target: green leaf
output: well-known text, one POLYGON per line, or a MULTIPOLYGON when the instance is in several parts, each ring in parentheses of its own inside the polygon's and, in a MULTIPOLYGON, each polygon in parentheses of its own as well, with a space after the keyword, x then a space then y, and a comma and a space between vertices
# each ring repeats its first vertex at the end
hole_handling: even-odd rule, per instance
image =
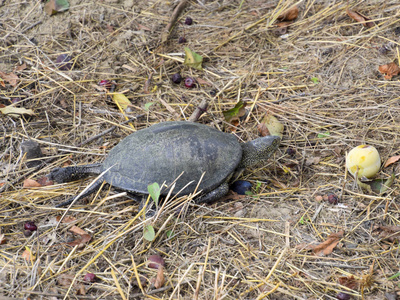
POLYGON ((245 195, 252 196, 253 195, 252 191, 247 191, 246 190, 245 195))
POLYGON ((363 184, 370 186, 371 190, 376 193, 378 194, 382 194, 386 192, 391 186, 393 183, 395 178, 395 174, 394 173, 387 179, 374 179, 370 181, 366 182, 363 182, 363 184))
POLYGON ((153 102, 149 102, 144 105, 144 109, 147 111, 149 111, 150 106, 151 106, 155 103, 153 102))
POLYGON ((311 80, 313 83, 318 84, 319 83, 319 79, 315 77, 312 77, 311 80))
POLYGON ((168 230, 166 233, 167 238, 169 238, 173 236, 174 235, 173 232, 174 231, 168 230))
POLYGON ((304 225, 304 217, 302 216, 299 221, 300 224, 303 225, 304 225))
POLYGON ((237 118, 244 116, 245 112, 246 103, 242 101, 239 101, 235 106, 234 108, 228 110, 223 112, 225 119, 228 123, 231 123, 232 119, 237 118))
POLYGON ((319 138, 325 138, 330 136, 330 132, 328 131, 327 131, 323 133, 320 133, 316 136, 319 138))
POLYGON ((194 68, 198 70, 203 70, 202 66, 203 58, 202 56, 193 51, 186 47, 184 48, 185 52, 185 56, 184 65, 194 68))
POLYGON ((397 273, 388 278, 388 280, 392 280, 395 279, 400 276, 400 272, 397 272, 397 273))
POLYGON ((148 191, 151 197, 155 203, 157 206, 158 204, 159 199, 160 195, 160 191, 161 191, 159 184, 155 182, 155 183, 148 185, 148 191))
POLYGON ((155 237, 155 233, 154 229, 152 225, 148 225, 144 227, 144 233, 143 237, 148 241, 153 241, 155 237))

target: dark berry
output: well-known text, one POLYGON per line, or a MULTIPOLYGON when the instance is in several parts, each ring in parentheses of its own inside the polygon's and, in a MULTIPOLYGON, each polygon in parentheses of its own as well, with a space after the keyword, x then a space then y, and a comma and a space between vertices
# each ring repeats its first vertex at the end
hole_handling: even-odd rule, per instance
POLYGON ((245 195, 246 193, 247 192, 251 190, 252 185, 250 182, 243 180, 240 180, 233 182, 232 185, 231 184, 230 189, 240 195, 245 195))
POLYGON ((37 227, 33 221, 27 221, 24 225, 24 229, 26 230, 35 231, 37 230, 37 227))
POLYGON ((178 42, 180 44, 186 43, 186 38, 184 37, 179 37, 178 42))
POLYGON ((182 79, 182 76, 178 73, 176 73, 172 75, 171 79, 173 83, 177 84, 181 83, 182 79))
POLYGON ((286 153, 290 156, 294 156, 296 152, 293 148, 288 148, 286 151, 286 153))
POLYGON ((23 233, 25 237, 30 237, 33 233, 35 231, 28 230, 24 230, 23 233))
POLYGON ((213 97, 216 96, 217 92, 215 89, 211 89, 213 90, 210 90, 209 94, 213 97))
POLYGON ((87 273, 84 277, 84 279, 83 280, 87 282, 95 282, 97 279, 96 275, 92 273, 87 273))
POLYGON ((195 82, 193 78, 187 77, 184 82, 185 86, 188 88, 193 88, 195 86, 195 82))
POLYGON ((185 25, 192 25, 193 21, 193 19, 189 17, 186 17, 185 21, 185 25))
POLYGON ((333 205, 339 204, 338 203, 338 198, 335 194, 331 193, 329 193, 328 196, 328 202, 333 205))
POLYGON ((348 294, 343 292, 339 292, 336 297, 339 300, 348 300, 352 297, 348 294))
POLYGON ((67 71, 72 69, 73 64, 71 60, 72 60, 71 57, 65 54, 60 54, 62 55, 57 56, 56 60, 56 64, 59 70, 67 71))

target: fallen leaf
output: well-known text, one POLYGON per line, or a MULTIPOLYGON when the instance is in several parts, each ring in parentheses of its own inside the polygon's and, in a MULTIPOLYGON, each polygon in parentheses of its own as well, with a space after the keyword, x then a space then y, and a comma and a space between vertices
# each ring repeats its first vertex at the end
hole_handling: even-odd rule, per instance
POLYGON ((57 282, 60 286, 68 288, 72 283, 75 277, 75 276, 71 274, 67 274, 63 273, 64 274, 60 274, 57 278, 57 282))
POLYGON ((123 110, 126 110, 127 108, 131 103, 129 99, 123 94, 118 93, 113 95, 113 100, 117 105, 119 107, 123 110))
POLYGON ((33 254, 29 247, 25 246, 25 250, 23 252, 21 256, 27 261, 34 262, 36 258, 33 254))
POLYGON ((297 5, 295 5, 284 12, 280 15, 279 15, 277 19, 281 21, 291 21, 297 18, 299 13, 299 9, 298 9, 297 5))
POLYGON ((284 128, 283 124, 279 122, 279 121, 276 117, 269 113, 267 113, 260 124, 259 123, 257 127, 261 135, 262 136, 273 135, 282 137, 284 128))
POLYGON ((346 11, 349 16, 356 21, 362 23, 363 26, 370 28, 374 26, 375 24, 367 17, 356 11, 354 11, 347 9, 346 11))
POLYGON ((351 276, 347 277, 339 277, 338 282, 339 280, 339 284, 340 284, 349 288, 349 289, 356 290, 358 288, 359 282, 358 280, 353 277, 355 276, 351 276))
POLYGON ((17 84, 18 79, 19 79, 17 75, 13 73, 8 73, 8 74, 1 71, 0 72, 0 76, 4 81, 9 82, 11 86, 15 87, 17 84))
POLYGON ((377 236, 382 240, 387 240, 391 242, 399 242, 400 234, 400 226, 384 226, 380 225, 376 227, 375 227, 373 231, 373 235, 376 236, 377 236))
POLYGON ((396 162, 400 159, 400 155, 395 156, 391 157, 385 162, 384 167, 385 168, 390 165, 396 162))
POLYGON ((196 81, 197 83, 201 85, 206 85, 211 86, 213 85, 209 82, 198 77, 197 76, 196 81))
POLYGON ((36 181, 42 186, 47 186, 52 185, 55 183, 51 180, 48 180, 50 179, 46 176, 43 176, 39 178, 36 181))
POLYGON ((75 226, 73 226, 68 230, 71 232, 75 234, 83 236, 83 235, 87 235, 87 232, 84 230, 80 228, 79 227, 74 225, 75 226))
POLYGON ((0 112, 5 115, 8 115, 12 117, 19 117, 22 115, 31 115, 31 116, 35 115, 32 109, 26 109, 22 107, 15 107, 11 105, 8 106, 2 107, 0 108, 0 112))
POLYGON ((53 15, 59 12, 61 12, 65 11, 69 9, 69 4, 67 0, 50 0, 45 4, 44 9, 44 11, 49 15, 53 15))
MULTIPOLYGON (((64 217, 62 221, 62 223, 71 223, 76 221, 76 218, 72 216, 68 216, 68 215, 64 217)), ((57 222, 59 222, 61 218, 61 216, 57 216, 56 219, 57 222)))
POLYGON ((38 182, 32 179, 25 179, 23 183, 23 188, 24 188, 41 187, 42 185, 38 182))
POLYGON ((21 71, 26 69, 27 67, 26 63, 23 63, 23 64, 16 67, 15 66, 15 71, 21 71))
POLYGON ((398 65, 395 63, 394 62, 384 65, 380 65, 378 69, 380 73, 385 74, 385 76, 384 78, 389 80, 394 76, 398 75, 400 73, 400 69, 398 65))
POLYGON ((165 281, 164 274, 163 275, 164 270, 164 266, 163 268, 162 266, 158 268, 157 275, 154 284, 155 288, 158 289, 162 287, 164 285, 165 281))
POLYGON ((245 108, 247 104, 247 103, 243 101, 239 101, 234 107, 228 110, 223 112, 224 117, 226 121, 227 122, 231 124, 237 125, 238 125, 239 118, 245 115, 246 111, 245 108), (234 124, 233 122, 237 122, 237 124, 236 123, 234 124))
POLYGON ((343 237, 344 231, 341 231, 337 233, 333 233, 328 236, 327 240, 316 246, 312 246, 313 250, 313 253, 318 256, 325 256, 331 254, 333 250, 337 245, 342 237, 343 237))
POLYGON ((193 51, 186 47, 184 48, 185 52, 185 56, 184 65, 194 68, 198 70, 203 70, 202 66, 203 58, 202 56, 193 51))
POLYGON ((82 235, 73 241, 68 243, 67 244, 72 247, 78 246, 78 248, 81 248, 85 246, 91 239, 91 235, 87 234, 83 234, 85 235, 82 235))

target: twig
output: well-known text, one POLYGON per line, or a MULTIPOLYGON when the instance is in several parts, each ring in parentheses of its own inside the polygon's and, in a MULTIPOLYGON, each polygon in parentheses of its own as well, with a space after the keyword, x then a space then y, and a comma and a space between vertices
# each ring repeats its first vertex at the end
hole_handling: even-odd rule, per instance
POLYGON ((206 112, 208 107, 208 105, 207 100, 203 100, 198 107, 197 107, 189 118, 188 120, 192 122, 194 122, 198 120, 202 114, 206 112))
POLYGON ((186 6, 188 2, 187 0, 180 0, 182 1, 178 4, 173 12, 169 22, 164 30, 161 35, 161 42, 162 44, 166 42, 170 34, 172 28, 175 24, 179 16, 183 10, 186 6))

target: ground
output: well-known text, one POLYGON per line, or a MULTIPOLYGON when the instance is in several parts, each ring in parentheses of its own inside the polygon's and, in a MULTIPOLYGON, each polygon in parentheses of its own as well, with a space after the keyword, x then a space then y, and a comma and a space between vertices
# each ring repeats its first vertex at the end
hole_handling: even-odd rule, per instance
MULTIPOLYGON (((181 1, 153 1, 115 0, 89 1, 71 0, 69 9, 51 16, 44 11, 45 1, 19 1, 1 0, 0 5, 0 108, 11 106, 33 110, 33 115, 1 115, 0 162, 0 297, 45 299, 349 299, 396 299, 399 286, 398 234, 400 223, 397 179, 385 193, 379 194, 360 188, 345 170, 345 153, 361 143, 377 147, 383 162, 399 153, 399 76, 387 77, 379 71, 379 66, 399 61, 400 12, 397 1, 264 1, 250 0, 188 1, 170 32, 165 31, 175 8, 181 1), (241 178, 253 183, 252 195, 238 196, 233 194, 213 204, 196 205, 189 196, 168 200, 155 216, 144 216, 136 201, 117 191, 107 188, 72 205, 68 210, 54 206, 81 192, 94 178, 32 188, 26 179, 41 180, 55 167, 101 162, 110 149, 124 137, 135 131, 163 121, 188 119, 203 101, 209 105, 197 121, 237 136, 240 141, 248 141, 259 136, 258 126, 266 114, 275 116, 284 127, 280 148, 267 163, 247 170, 241 178), (37 141, 44 156, 41 164, 29 163, 20 145, 27 140, 37 141), (245 101, 247 113, 235 128, 226 122, 223 112, 233 108, 238 101, 245 101), (102 80, 114 81, 115 92, 124 94, 132 104, 126 109, 120 109, 113 100, 112 91, 98 84, 102 80), (196 70, 183 63, 185 46, 203 56, 203 70, 196 70), (281 15, 297 3, 299 14, 288 27, 280 27, 281 15), (171 82, 171 76, 179 72, 184 78, 193 77, 197 83, 193 89, 171 82), (165 265, 161 272, 149 267, 146 261, 154 253, 164 258, 165 265), (368 25, 351 18, 349 10, 358 12, 372 20, 368 25), (143 237, 150 224, 157 235, 151 243, 143 237), (70 57, 70 66, 63 68, 56 60, 61 54, 70 57), (39 228, 32 233, 23 229, 29 220, 39 228), (83 280, 86 273, 95 273, 97 282, 83 280), (193 19, 193 25, 184 25, 186 16, 193 19), (327 251, 324 255, 315 249, 317 244, 327 251), (180 37, 186 37, 186 43, 178 43, 180 37)), ((397 172, 397 162, 381 170, 378 176, 384 179, 397 172)))

